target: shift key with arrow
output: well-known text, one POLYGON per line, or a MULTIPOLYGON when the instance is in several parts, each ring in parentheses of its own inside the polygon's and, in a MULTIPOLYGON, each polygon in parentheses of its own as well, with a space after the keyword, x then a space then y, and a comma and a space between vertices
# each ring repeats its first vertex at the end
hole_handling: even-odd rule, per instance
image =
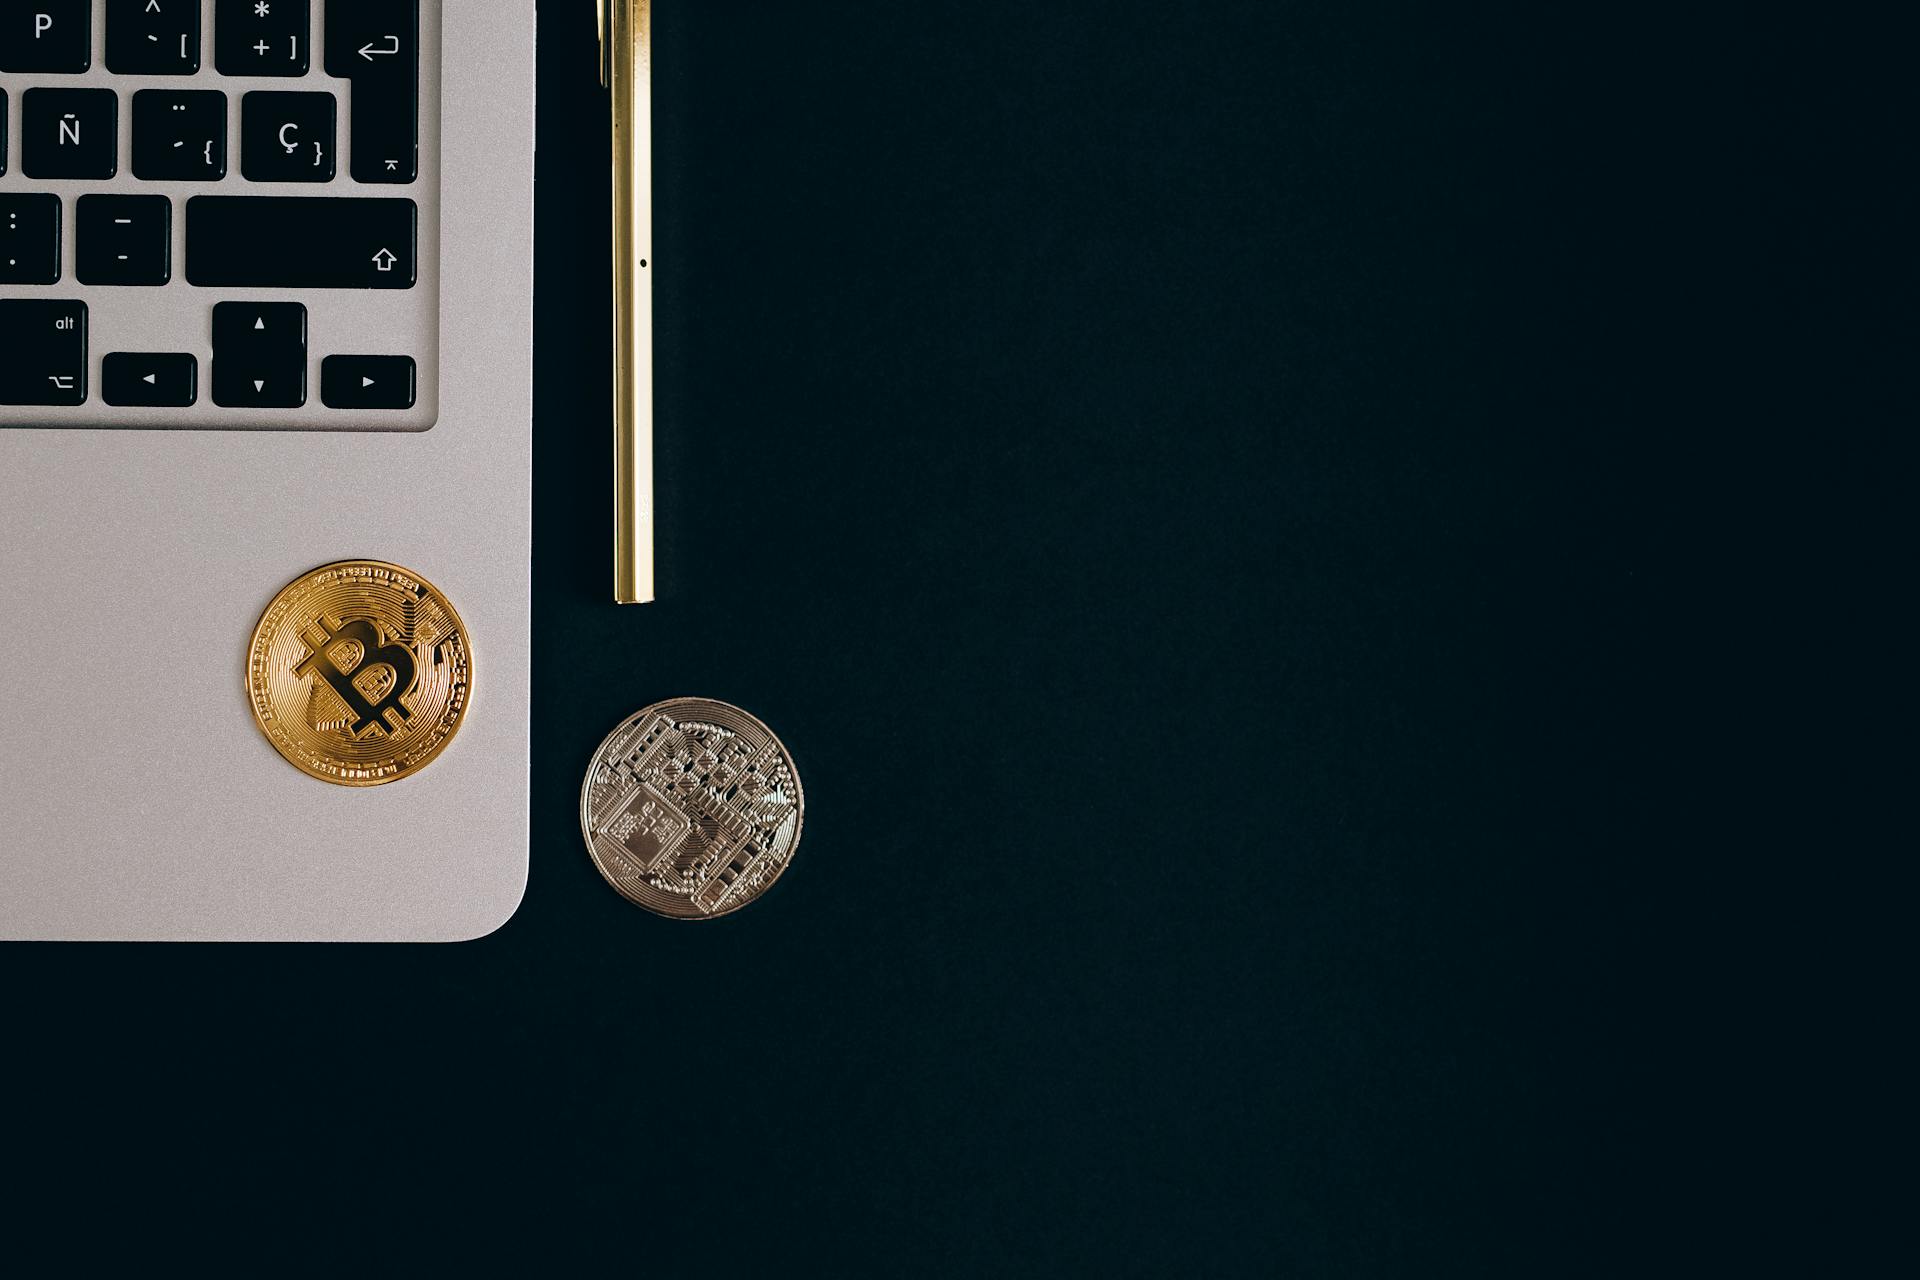
POLYGON ((418 177, 419 57, 419 0, 330 0, 325 9, 325 70, 329 76, 350 80, 349 134, 351 142, 351 177, 359 183, 409 184, 418 177))
POLYGON ((187 201, 186 279, 196 287, 408 290, 416 285, 418 209, 411 199, 254 196, 194 196, 187 201))

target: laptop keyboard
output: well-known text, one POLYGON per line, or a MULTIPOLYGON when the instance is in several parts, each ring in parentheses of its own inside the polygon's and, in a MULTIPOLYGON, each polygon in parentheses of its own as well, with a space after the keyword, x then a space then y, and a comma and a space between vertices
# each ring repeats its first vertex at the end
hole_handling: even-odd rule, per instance
POLYGON ((419 0, 0 0, 0 427, 425 430, 438 416, 438 2, 419 0))

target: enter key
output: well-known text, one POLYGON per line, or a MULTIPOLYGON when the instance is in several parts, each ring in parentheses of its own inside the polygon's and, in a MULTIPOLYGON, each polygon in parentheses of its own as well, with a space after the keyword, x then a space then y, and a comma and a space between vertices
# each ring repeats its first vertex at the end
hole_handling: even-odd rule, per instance
POLYGON ((418 174, 419 68, 419 0, 330 0, 325 9, 325 69, 330 76, 351 81, 349 135, 352 178, 361 183, 407 184, 415 181, 418 174))

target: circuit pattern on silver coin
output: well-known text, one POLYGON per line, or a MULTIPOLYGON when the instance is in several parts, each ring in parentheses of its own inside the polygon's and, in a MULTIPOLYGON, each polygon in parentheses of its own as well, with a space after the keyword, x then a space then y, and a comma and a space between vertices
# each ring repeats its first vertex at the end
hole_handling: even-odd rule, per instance
POLYGON ((657 703, 628 718, 609 735, 594 756, 581 795, 581 824, 587 848, 603 877, 628 900, 662 915, 682 919, 714 918, 735 910, 763 894, 790 864, 801 835, 804 805, 800 779, 783 744, 762 722, 739 708, 711 700, 687 698, 657 703))

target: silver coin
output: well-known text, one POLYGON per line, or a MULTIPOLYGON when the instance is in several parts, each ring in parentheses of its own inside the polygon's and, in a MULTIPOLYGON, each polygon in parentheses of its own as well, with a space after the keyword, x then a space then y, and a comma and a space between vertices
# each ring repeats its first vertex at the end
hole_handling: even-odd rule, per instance
POLYGON ((602 876, 628 900, 664 916, 682 919, 713 918, 735 910, 763 894, 788 866, 800 840, 804 806, 800 779, 783 744, 760 720, 736 707, 708 699, 682 698, 654 704, 628 718, 607 737, 593 757, 581 795, 581 825, 587 848, 602 876))

